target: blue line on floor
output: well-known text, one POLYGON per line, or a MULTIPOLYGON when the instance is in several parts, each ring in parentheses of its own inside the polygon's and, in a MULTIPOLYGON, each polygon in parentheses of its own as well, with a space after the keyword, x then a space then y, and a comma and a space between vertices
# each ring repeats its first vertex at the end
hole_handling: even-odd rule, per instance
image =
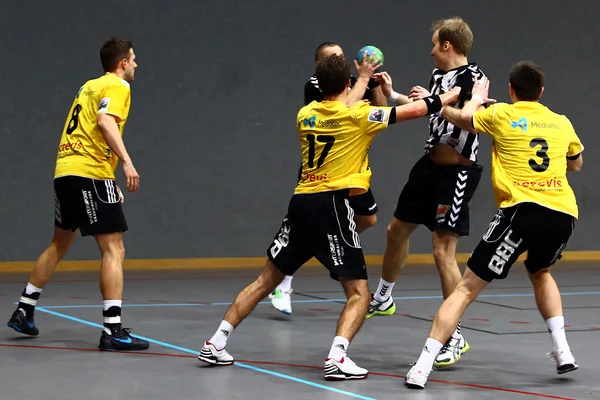
MULTIPOLYGON (((122 307, 183 307, 206 306, 227 306, 233 304, 230 302, 216 302, 214 303, 201 304, 189 303, 159 303, 137 304, 130 304, 124 303, 122 307)), ((505 294, 483 294, 478 296, 478 298, 500 298, 523 297, 534 297, 534 293, 516 293, 512 294, 509 293, 505 294)), ((347 300, 342 298, 340 299, 314 299, 292 300, 291 303, 319 303, 344 302, 347 300)), ((82 308, 98 308, 103 306, 99 304, 92 304, 88 305, 71 305, 49 306, 42 306, 46 309, 59 309, 82 308)), ((436 296, 416 296, 394 297, 394 300, 419 300, 442 299, 442 296, 438 295, 436 296)), ((565 292, 560 294, 563 296, 599 295, 600 292, 565 292)), ((263 301, 258 304, 271 304, 271 301, 263 301)), ((18 304, 17 301, 12 304, 18 304)))
MULTIPOLYGON (((271 375, 281 378, 293 381, 314 387, 345 395, 351 397, 364 400, 376 400, 376 399, 345 391, 313 382, 261 368, 243 363, 236 362, 232 365, 271 375)), ((74 317, 47 309, 44 307, 37 307, 36 310, 83 324, 103 329, 102 325, 89 321, 74 317)), ((186 353, 197 355, 198 351, 193 350, 142 336, 132 334, 132 336, 142 339, 155 344, 180 351, 186 353)))

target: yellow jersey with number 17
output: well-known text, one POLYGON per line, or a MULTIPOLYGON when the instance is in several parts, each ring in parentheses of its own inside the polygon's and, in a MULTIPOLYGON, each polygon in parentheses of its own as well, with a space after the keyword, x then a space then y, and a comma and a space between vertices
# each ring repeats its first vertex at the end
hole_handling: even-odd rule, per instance
POLYGON ((392 107, 369 106, 366 102, 359 102, 348 108, 342 101, 320 101, 314 101, 300 109, 297 118, 297 127, 301 144, 302 166, 301 178, 295 190, 295 194, 306 193, 314 193, 344 189, 350 189, 350 195, 365 193, 370 187, 371 171, 369 167, 368 154, 370 146, 376 134, 387 128, 392 107))
POLYGON ((130 84, 110 72, 99 78, 87 81, 79 90, 70 110, 64 126, 58 150, 55 173, 55 178, 70 175, 80 176, 98 179, 115 179, 114 173, 118 162, 117 156, 113 154, 105 140, 97 124, 97 114, 104 113, 116 116, 121 134, 122 135, 128 117, 130 106, 130 84))
POLYGON ((574 193, 568 182, 566 174, 567 166, 567 156, 573 156, 582 152, 584 148, 568 118, 553 112, 545 106, 537 102, 520 101, 513 104, 499 103, 474 114, 473 125, 477 131, 490 134, 493 138, 492 157, 492 178, 495 197, 499 207, 508 207, 525 202, 532 202, 553 210, 565 213, 578 219, 578 208, 574 193))

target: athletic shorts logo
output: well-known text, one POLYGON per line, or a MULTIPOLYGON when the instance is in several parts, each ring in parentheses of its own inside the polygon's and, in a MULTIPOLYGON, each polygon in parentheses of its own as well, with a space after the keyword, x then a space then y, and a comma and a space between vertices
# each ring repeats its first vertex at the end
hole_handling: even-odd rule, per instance
POLYGON ((436 215, 436 219, 439 221, 441 221, 445 219, 446 215, 450 209, 450 205, 446 205, 438 204, 436 215))

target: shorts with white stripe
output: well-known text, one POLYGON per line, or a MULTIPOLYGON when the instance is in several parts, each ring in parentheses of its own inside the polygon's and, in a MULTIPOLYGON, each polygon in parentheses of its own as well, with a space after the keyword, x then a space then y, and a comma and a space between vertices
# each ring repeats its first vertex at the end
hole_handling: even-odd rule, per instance
POLYGON ((469 204, 479 184, 483 168, 480 164, 466 165, 437 165, 431 161, 430 157, 427 153, 416 163, 409 174, 409 178, 400 195, 394 215, 396 219, 405 222, 424 225, 431 231, 445 230, 453 232, 461 236, 469 236, 470 228, 470 211, 469 204))
POLYGON ((121 205, 115 181, 111 180, 101 180, 78 176, 63 176, 54 179, 55 205, 55 226, 63 229, 75 231, 79 228, 82 236, 86 236, 127 231, 128 227, 121 205))
POLYGON ((292 275, 313 256, 330 271, 331 278, 337 280, 341 277, 360 279, 367 279, 367 272, 359 235, 356 231, 356 224, 354 220, 355 213, 349 202, 347 191, 333 191, 329 192, 306 194, 295 194, 290 200, 287 213, 278 232, 267 250, 267 255, 280 271, 287 275, 292 275))
POLYGON ((488 282, 493 280, 506 278, 511 267, 521 254, 528 252, 525 265, 529 273, 533 274, 551 266, 560 259, 574 228, 574 218, 567 214, 544 207, 534 203, 521 203, 511 207, 499 209, 490 224, 481 241, 471 255, 467 265, 478 277, 488 282))

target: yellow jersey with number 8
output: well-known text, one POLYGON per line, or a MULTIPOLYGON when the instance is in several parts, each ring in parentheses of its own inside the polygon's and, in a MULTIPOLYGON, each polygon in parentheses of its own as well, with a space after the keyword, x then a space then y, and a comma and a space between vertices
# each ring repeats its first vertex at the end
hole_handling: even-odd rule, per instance
POLYGON ((368 152, 375 135, 388 126, 391 107, 370 106, 365 102, 359 102, 350 108, 340 101, 315 101, 300 109, 297 117, 297 125, 300 141, 302 157, 302 170, 300 180, 295 190, 295 194, 306 193, 314 193, 344 189, 350 189, 350 195, 365 193, 370 187, 371 171, 369 167, 368 152))
POLYGON ((584 148, 567 116, 557 114, 538 102, 519 101, 513 104, 499 103, 474 114, 473 125, 477 131, 490 134, 493 138, 492 157, 492 178, 495 198, 499 208, 508 207, 525 202, 532 202, 553 210, 565 213, 578 219, 578 209, 575 195, 566 177, 567 163, 566 156, 573 156, 582 152, 584 148))
POLYGON ((116 116, 121 136, 128 117, 130 106, 130 84, 110 72, 100 77, 86 82, 79 90, 74 100, 65 123, 58 150, 55 173, 55 178, 70 175, 80 176, 98 179, 115 179, 114 173, 118 162, 118 157, 112 153, 99 128, 97 122, 98 114, 104 113, 116 116))

